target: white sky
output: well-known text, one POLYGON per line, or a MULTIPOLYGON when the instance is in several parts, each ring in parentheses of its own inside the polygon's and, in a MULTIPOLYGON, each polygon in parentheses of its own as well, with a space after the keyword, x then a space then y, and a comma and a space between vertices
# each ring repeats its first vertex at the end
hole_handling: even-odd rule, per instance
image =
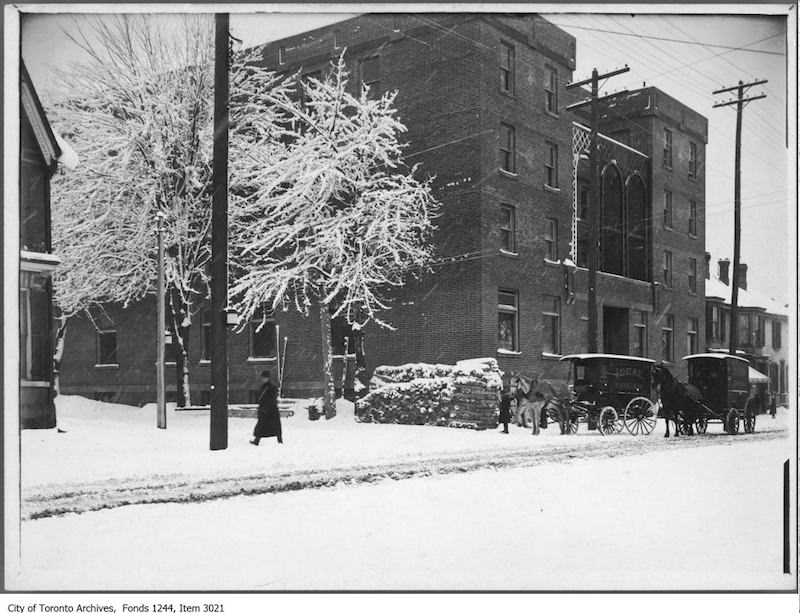
MULTIPOLYGON (((652 84, 709 118, 709 141, 706 151, 706 250, 712 253, 712 262, 721 257, 732 258, 735 107, 712 109, 713 103, 728 99, 730 95, 712 96, 712 90, 758 79, 770 79, 768 84, 751 89, 751 94, 766 93, 768 98, 749 103, 744 112, 742 158, 742 261, 749 265, 748 287, 783 300, 789 300, 791 279, 797 269, 793 261, 795 222, 787 203, 794 202, 794 186, 790 190, 786 128, 786 24, 783 17, 719 15, 542 14, 577 38, 577 66, 575 80, 589 76, 594 66, 601 72, 628 64, 632 70, 608 81, 606 92, 652 84), (640 36, 680 39, 689 43, 647 39, 640 36), (762 53, 724 48, 745 46, 749 49, 772 52, 762 53), (600 30, 626 33, 621 35, 600 30)), ((53 80, 48 71, 80 58, 80 52, 61 30, 75 28, 69 14, 28 14, 22 22, 22 54, 42 97, 53 95, 53 80)), ((231 32, 249 45, 266 42, 349 18, 352 14, 333 13, 231 14, 231 32)), ((659 211, 661 204, 656 197, 653 210, 659 211)))

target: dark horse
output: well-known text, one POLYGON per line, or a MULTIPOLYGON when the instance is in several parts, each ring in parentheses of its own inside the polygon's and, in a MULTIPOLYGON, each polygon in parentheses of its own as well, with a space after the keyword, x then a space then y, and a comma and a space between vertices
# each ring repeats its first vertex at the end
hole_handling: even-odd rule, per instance
POLYGON ((670 419, 675 424, 675 436, 679 435, 681 423, 683 424, 687 435, 693 435, 693 426, 698 417, 702 414, 702 408, 699 403, 703 400, 698 388, 690 384, 684 384, 673 377, 672 373, 662 364, 656 364, 653 368, 653 383, 658 386, 662 408, 662 413, 666 423, 666 437, 670 436, 669 427, 670 419))

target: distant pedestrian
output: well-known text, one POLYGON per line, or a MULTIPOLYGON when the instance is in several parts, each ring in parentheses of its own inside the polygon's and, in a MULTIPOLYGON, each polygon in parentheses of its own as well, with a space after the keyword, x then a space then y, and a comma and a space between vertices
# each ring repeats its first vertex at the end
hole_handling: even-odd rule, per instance
POLYGON ((253 434, 254 438, 249 442, 257 447, 261 438, 277 436, 277 441, 282 444, 282 429, 281 425, 277 399, 278 393, 278 389, 271 381, 270 372, 266 370, 261 372, 262 384, 258 400, 258 419, 253 434))
POLYGON ((776 419, 776 407, 777 409, 776 395, 773 394, 771 398, 770 405, 770 414, 772 419, 776 419))
POLYGON ((540 434, 540 430, 542 411, 546 403, 546 401, 542 393, 538 391, 534 393, 534 398, 531 404, 531 411, 532 435, 536 436, 540 434))
POLYGON ((503 425, 503 429, 502 433, 509 434, 508 425, 512 418, 511 403, 511 398, 508 393, 504 391, 501 396, 500 402, 499 423, 503 425))

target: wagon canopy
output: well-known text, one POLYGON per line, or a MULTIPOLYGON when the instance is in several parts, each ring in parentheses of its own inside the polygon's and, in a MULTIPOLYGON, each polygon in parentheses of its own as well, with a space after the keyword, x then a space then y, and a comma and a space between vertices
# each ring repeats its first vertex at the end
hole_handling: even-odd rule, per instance
POLYGON ((768 383, 770 378, 751 367, 748 368, 748 378, 750 383, 768 383))
POLYGON ((573 354, 561 357, 559 361, 574 360, 601 359, 611 359, 644 362, 651 364, 656 362, 652 359, 634 356, 598 353, 586 353, 584 354, 573 354))

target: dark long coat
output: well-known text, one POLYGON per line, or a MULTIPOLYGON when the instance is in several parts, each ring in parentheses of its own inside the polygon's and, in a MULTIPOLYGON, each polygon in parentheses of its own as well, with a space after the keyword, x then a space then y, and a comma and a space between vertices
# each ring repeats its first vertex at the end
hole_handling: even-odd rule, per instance
POLYGON ((511 402, 511 397, 505 394, 501 398, 500 404, 499 417, 498 421, 502 424, 508 424, 511 420, 512 414, 510 406, 511 402))
POLYGON ((258 419, 254 431, 254 437, 271 437, 273 436, 282 437, 282 431, 277 399, 278 393, 277 387, 270 382, 263 384, 259 395, 258 408, 258 419))

